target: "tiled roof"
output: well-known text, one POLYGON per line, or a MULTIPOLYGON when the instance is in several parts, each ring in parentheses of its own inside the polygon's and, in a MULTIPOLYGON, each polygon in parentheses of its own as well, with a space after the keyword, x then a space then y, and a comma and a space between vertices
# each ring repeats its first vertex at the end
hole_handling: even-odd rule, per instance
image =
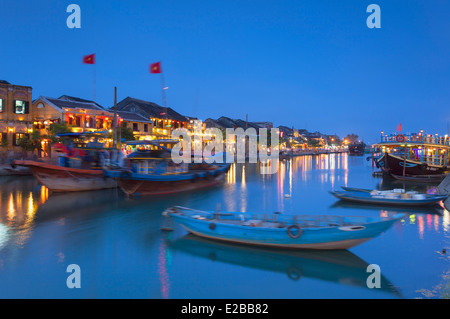
POLYGON ((155 103, 141 100, 129 97, 128 97, 121 101, 117 105, 117 109, 120 110, 126 110, 124 109, 130 110, 132 106, 136 106, 136 112, 138 112, 138 107, 141 112, 138 113, 149 118, 155 117, 156 118, 160 118, 183 122, 187 122, 188 121, 186 117, 180 114, 169 107, 165 108, 155 103))
POLYGON ((83 99, 76 97, 74 97, 66 95, 63 95, 57 99, 62 100, 66 100, 75 102, 79 102, 95 104, 98 107, 102 109, 104 109, 104 107, 103 107, 94 101, 83 99))
MULTIPOLYGON (((117 115, 121 117, 124 121, 135 122, 151 123, 151 121, 147 118, 139 114, 131 112, 125 111, 117 111, 117 115)), ((114 111, 110 109, 111 112, 115 112, 114 111)))
POLYGON ((86 102, 78 102, 69 100, 46 97, 46 101, 47 100, 59 108, 63 109, 64 108, 69 108, 76 109, 74 108, 84 109, 88 109, 104 111, 106 110, 92 101, 86 102))

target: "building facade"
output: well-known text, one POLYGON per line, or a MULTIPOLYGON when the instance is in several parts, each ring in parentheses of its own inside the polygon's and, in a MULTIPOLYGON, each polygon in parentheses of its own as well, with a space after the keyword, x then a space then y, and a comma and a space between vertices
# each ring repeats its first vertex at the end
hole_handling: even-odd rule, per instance
POLYGON ((184 116, 175 111, 169 107, 165 108, 155 103, 128 97, 117 104, 117 111, 125 111, 138 114, 151 121, 152 123, 152 134, 154 139, 165 138, 170 138, 172 131, 177 128, 188 128, 188 119, 184 116))
POLYGON ((2 150, 18 150, 18 142, 21 138, 28 137, 32 133, 33 115, 30 107, 32 103, 32 88, 28 86, 14 85, 2 80, 0 83, 0 124, 1 142, 0 146, 2 150))
POLYGON ((64 96, 56 98, 41 96, 32 103, 34 118, 33 117, 35 128, 41 131, 41 133, 45 133, 44 129, 48 129, 49 125, 56 123, 64 123, 68 124, 73 132, 84 132, 107 131, 113 128, 113 120, 114 114, 104 108, 95 102, 72 97, 64 96))
POLYGON ((117 115, 119 118, 119 126, 126 127, 132 130, 134 136, 136 140, 149 140, 154 139, 153 130, 153 122, 145 117, 139 114, 126 111, 117 111, 117 115))

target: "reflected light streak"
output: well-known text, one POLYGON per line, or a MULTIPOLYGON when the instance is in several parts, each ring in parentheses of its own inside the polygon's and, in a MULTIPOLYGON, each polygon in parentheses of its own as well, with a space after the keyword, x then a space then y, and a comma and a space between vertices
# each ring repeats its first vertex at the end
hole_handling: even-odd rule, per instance
POLYGON ((43 204, 47 201, 48 197, 48 188, 47 188, 44 186, 41 187, 41 192, 40 197, 42 205, 43 204))
POLYGON ((444 210, 442 217, 442 223, 443 229, 445 232, 449 232, 450 226, 450 212, 448 210, 444 210))
POLYGON ((34 202, 32 193, 31 191, 28 198, 28 202, 27 213, 26 212, 27 217, 25 223, 25 225, 30 226, 34 219, 35 214, 38 208, 37 203, 34 202))
POLYGON ((245 172, 245 163, 242 168, 242 179, 240 196, 241 202, 241 207, 240 211, 242 212, 246 212, 247 207, 247 203, 248 191, 247 191, 245 179, 246 179, 245 172))
POLYGON ((439 230, 439 217, 438 215, 434 215, 434 230, 437 231, 439 230))
POLYGON ((13 195, 11 192, 8 204, 7 216, 7 220, 10 222, 12 222, 15 216, 16 211, 14 206, 14 202, 13 195))
POLYGON ((7 243, 9 235, 9 230, 7 226, 0 223, 0 251, 6 243, 7 243))
POLYGON ((423 216, 418 216, 417 219, 418 223, 418 227, 419 235, 420 239, 423 239, 424 230, 424 226, 425 224, 423 216))
POLYGON ((289 162, 289 193, 292 197, 292 192, 293 176, 293 161, 292 158, 289 162))
POLYGON ((161 288, 161 296, 164 300, 169 298, 169 293, 170 283, 167 268, 168 264, 166 250, 167 252, 167 245, 164 238, 161 238, 161 241, 159 246, 158 267, 158 271, 160 280, 161 288))

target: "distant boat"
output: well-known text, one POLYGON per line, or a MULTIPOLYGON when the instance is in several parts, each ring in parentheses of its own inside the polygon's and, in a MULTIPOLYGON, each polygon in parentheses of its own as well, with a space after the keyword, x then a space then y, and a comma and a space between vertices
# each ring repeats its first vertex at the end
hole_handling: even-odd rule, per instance
POLYGON ((113 168, 105 170, 105 175, 110 178, 117 180, 120 187, 127 195, 156 195, 169 194, 193 190, 210 187, 221 184, 224 180, 224 176, 231 164, 225 163, 193 163, 189 164, 183 163, 178 164, 174 163, 171 157, 171 149, 165 147, 162 144, 178 143, 179 141, 162 140, 160 141, 134 141, 126 143, 129 145, 140 145, 144 147, 128 155, 126 159, 127 163, 127 167, 119 168, 113 168))
POLYGON ((434 205, 447 198, 449 195, 436 195, 420 193, 414 191, 405 193, 403 189, 397 189, 385 191, 350 188, 344 188, 344 191, 331 191, 330 193, 341 200, 371 204, 393 205, 412 206, 421 206, 434 205))
POLYGON ((353 156, 357 156, 364 155, 365 151, 366 144, 361 142, 357 142, 348 145, 348 154, 353 156))
POLYGON ((275 213, 271 215, 247 213, 203 211, 177 206, 165 210, 163 215, 171 217, 178 223, 185 227, 188 231, 198 236, 223 241, 243 244, 296 249, 312 249, 331 250, 348 249, 375 237, 389 228, 405 214, 396 214, 392 217, 350 217, 319 215, 287 215, 275 213))

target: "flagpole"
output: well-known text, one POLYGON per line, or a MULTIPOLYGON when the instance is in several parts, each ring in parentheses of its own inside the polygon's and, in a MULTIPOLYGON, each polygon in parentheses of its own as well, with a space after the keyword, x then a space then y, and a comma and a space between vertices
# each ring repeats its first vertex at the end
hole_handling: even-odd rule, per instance
POLYGON ((117 149, 117 87, 114 87, 114 109, 113 128, 113 148, 116 149, 117 149))
POLYGON ((162 96, 162 100, 164 108, 168 108, 167 107, 166 97, 165 88, 164 74, 161 67, 161 86, 162 96))
POLYGON ((96 99, 96 62, 95 60, 94 67, 94 73, 93 88, 93 100, 95 103, 96 99))

